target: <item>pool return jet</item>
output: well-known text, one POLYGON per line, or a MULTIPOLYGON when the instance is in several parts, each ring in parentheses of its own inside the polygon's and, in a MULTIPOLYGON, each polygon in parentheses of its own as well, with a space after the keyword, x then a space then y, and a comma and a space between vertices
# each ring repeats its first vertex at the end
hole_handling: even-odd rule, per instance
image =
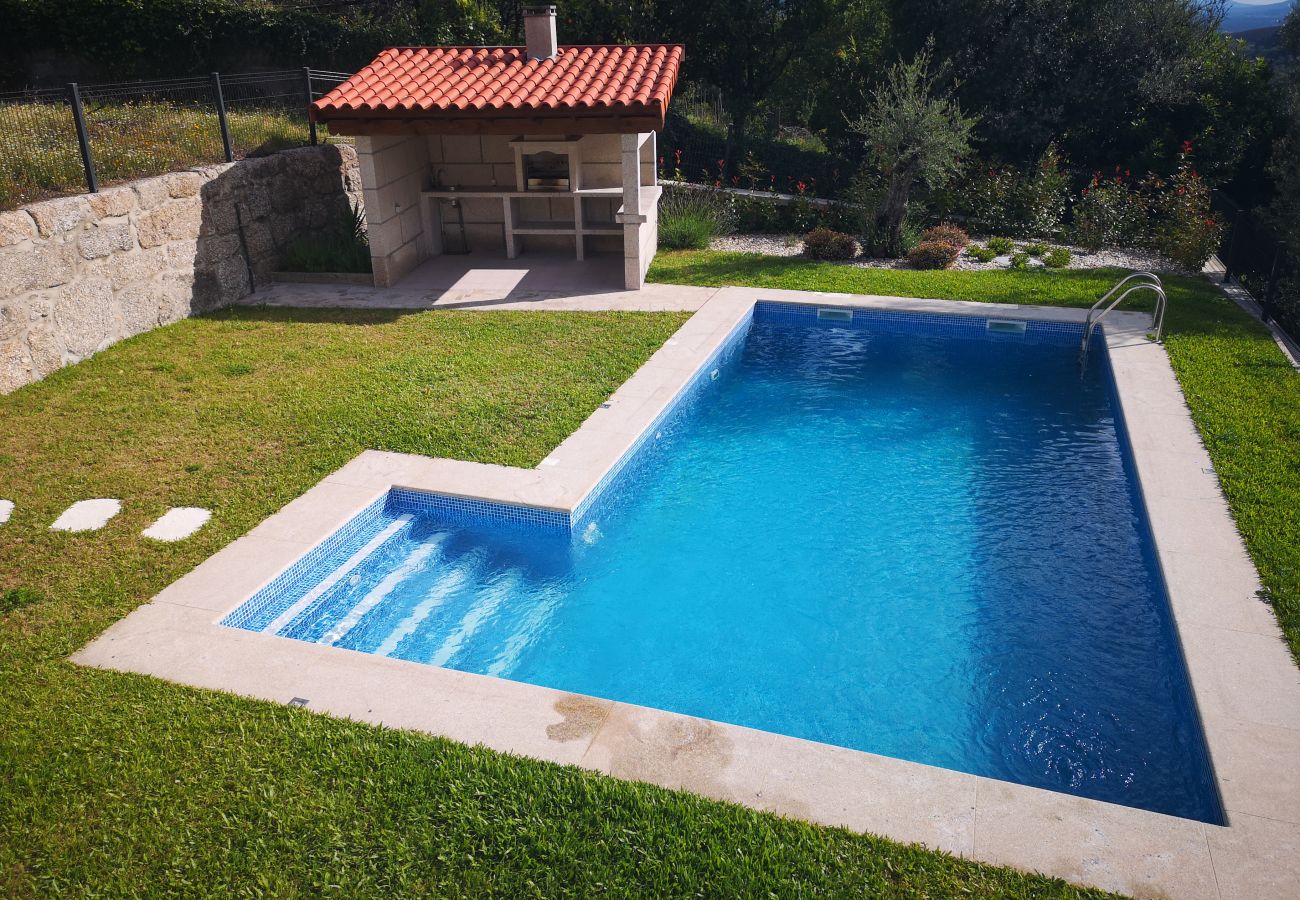
POLYGON ((1094 330, 1101 320, 1131 294, 1145 290, 1152 291, 1156 296, 1156 303, 1153 315, 1153 332, 1152 339, 1159 344, 1161 340, 1163 322, 1167 301, 1161 280, 1152 272, 1138 272, 1128 276, 1116 284, 1090 308, 1085 324, 1084 332, 1079 351, 1079 361, 1081 370, 1086 370, 1091 340, 1094 330), (1130 281, 1136 283, 1119 293, 1130 281), (1114 300, 1109 299, 1118 294, 1114 300))

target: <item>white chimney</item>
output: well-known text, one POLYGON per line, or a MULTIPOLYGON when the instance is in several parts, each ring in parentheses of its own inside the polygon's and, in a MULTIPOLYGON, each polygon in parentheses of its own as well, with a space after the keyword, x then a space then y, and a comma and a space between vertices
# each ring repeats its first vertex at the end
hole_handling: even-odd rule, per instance
POLYGON ((529 5, 522 8, 526 48, 529 59, 553 59, 557 54, 556 9, 555 5, 529 5))

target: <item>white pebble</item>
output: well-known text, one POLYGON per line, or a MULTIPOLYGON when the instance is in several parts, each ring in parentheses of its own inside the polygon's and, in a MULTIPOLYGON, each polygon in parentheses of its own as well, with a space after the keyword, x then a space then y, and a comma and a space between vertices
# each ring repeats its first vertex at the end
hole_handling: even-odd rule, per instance
POLYGON ((0 524, 4 524, 10 519, 14 506, 14 502, 7 500, 0 500, 0 524))
POLYGON ((120 512, 121 505, 118 499, 101 498, 79 501, 71 506, 51 525, 49 529, 77 532, 99 530, 111 519, 120 512))
POLYGON ((146 537, 161 541, 174 542, 188 537, 201 528, 211 518, 211 511, 201 508, 172 508, 142 533, 146 537))

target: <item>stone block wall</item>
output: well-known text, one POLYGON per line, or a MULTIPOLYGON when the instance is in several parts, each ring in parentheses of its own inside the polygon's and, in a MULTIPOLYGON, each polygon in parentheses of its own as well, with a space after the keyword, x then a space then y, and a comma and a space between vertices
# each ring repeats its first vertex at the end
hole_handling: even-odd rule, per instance
POLYGON ((238 301, 276 269, 286 245, 300 235, 329 225, 363 202, 356 152, 344 145, 290 150, 267 156, 140 180, 90 194, 45 201, 0 214, 0 393, 7 393, 134 334, 238 301))
POLYGON ((374 282, 380 288, 394 285, 428 256, 420 208, 421 192, 429 175, 429 163, 426 142, 422 136, 357 136, 356 148, 364 189, 374 282))

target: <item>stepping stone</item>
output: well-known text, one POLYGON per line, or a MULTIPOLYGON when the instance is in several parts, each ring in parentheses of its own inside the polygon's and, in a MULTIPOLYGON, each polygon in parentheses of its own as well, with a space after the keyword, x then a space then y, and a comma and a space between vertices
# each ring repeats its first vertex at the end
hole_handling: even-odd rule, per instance
POLYGON ((211 518, 211 511, 201 508, 172 508, 142 533, 143 536, 160 541, 173 542, 185 539, 200 529, 211 518))
POLYGON ((7 500, 0 500, 0 524, 4 524, 10 519, 14 506, 14 502, 7 500))
POLYGON ((79 501, 71 506, 51 525, 49 529, 77 532, 99 530, 112 518, 120 512, 121 504, 118 499, 101 498, 79 501))

